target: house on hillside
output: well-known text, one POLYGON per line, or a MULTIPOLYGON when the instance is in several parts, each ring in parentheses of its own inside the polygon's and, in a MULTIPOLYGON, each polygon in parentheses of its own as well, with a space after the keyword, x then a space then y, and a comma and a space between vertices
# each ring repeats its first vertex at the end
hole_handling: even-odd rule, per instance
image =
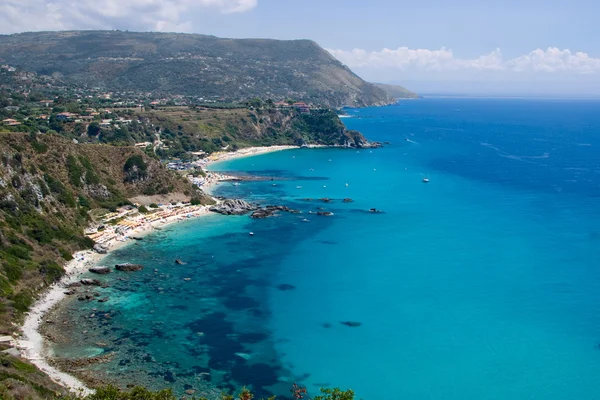
POLYGON ((293 104, 293 107, 297 109, 299 112, 304 113, 309 113, 310 111, 310 106, 307 104, 303 102, 297 102, 293 104))
POLYGON ((79 117, 79 115, 73 113, 67 112, 64 112, 57 114, 56 118, 60 121, 69 121, 71 120, 79 117))
POLYGON ((18 121, 14 119, 5 119, 3 120, 2 121, 3 125, 8 126, 15 126, 20 125, 22 124, 18 121))
POLYGON ((46 100, 41 100, 40 103, 43 107, 50 107, 54 102, 54 100, 49 100, 50 99, 46 100))

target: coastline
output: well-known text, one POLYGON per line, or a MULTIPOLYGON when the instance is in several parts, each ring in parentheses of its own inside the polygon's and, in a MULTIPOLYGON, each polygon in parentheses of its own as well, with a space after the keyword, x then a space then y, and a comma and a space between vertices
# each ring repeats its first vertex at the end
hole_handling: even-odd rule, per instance
MULTIPOLYGON (((46 315, 66 298, 65 286, 76 281, 91 267, 98 265, 108 254, 132 242, 131 236, 142 237, 151 233, 158 227, 163 227, 187 219, 210 215, 209 206, 196 206, 186 205, 179 208, 174 214, 155 220, 151 219, 152 214, 147 216, 141 215, 136 219, 127 219, 123 220, 131 223, 126 233, 117 234, 114 228, 95 238, 105 247, 107 253, 101 254, 92 250, 79 251, 73 254, 73 259, 64 265, 65 274, 60 281, 53 284, 37 299, 26 314, 25 319, 20 328, 21 335, 17 341, 16 347, 20 352, 22 357, 30 362, 47 375, 55 382, 72 392, 85 395, 95 392, 78 378, 51 365, 49 361, 50 353, 47 341, 39 331, 46 315)), ((297 146, 270 146, 268 147, 255 147, 243 149, 233 152, 218 153, 210 156, 202 167, 207 167, 215 163, 240 158, 265 154, 271 152, 301 148, 297 146)), ((202 188, 210 195, 210 189, 220 181, 235 178, 230 176, 207 171, 207 179, 202 188)), ((158 213, 168 211, 169 207, 164 207, 158 213)))
MULTIPOLYGON (((164 227, 186 219, 202 217, 211 214, 207 206, 196 207, 196 211, 187 212, 185 218, 178 214, 159 220, 140 225, 128 231, 124 238, 113 238, 102 244, 107 248, 107 254, 101 254, 91 250, 80 251, 73 254, 73 259, 65 264, 65 274, 61 280, 48 288, 29 310, 21 327, 21 336, 16 342, 22 357, 32 363, 54 381, 72 392, 85 395, 93 393, 92 389, 88 388, 80 379, 51 365, 48 361, 50 355, 46 340, 40 332, 40 327, 43 322, 43 318, 66 297, 65 286, 78 280, 89 268, 97 265, 111 252, 120 248, 132 242, 128 237, 132 235, 142 237, 153 232, 156 227, 164 227)), ((187 211, 186 207, 181 208, 187 211)))

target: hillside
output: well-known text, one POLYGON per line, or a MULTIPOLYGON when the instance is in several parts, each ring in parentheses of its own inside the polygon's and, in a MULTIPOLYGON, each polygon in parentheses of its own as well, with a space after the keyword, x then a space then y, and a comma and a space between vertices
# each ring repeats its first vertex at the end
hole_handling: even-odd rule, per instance
POLYGON ((71 31, 67 32, 47 32, 0 35, 0 63, 12 65, 35 73, 52 77, 65 83, 109 90, 150 92, 198 96, 207 99, 243 100, 255 97, 278 100, 290 98, 333 107, 350 106, 356 107, 389 104, 394 100, 378 87, 364 81, 314 42, 307 40, 282 41, 263 39, 227 39, 194 34, 156 33, 136 33, 116 31, 71 31))
POLYGON ((128 198, 138 195, 181 193, 188 196, 202 197, 187 180, 164 168, 158 161, 148 157, 140 149, 102 145, 77 145, 67 139, 54 135, 32 135, 13 133, 2 133, 0 139, 0 241, 0 334, 9 334, 15 328, 9 324, 28 308, 38 290, 60 278, 63 272, 62 265, 77 250, 90 247, 93 243, 83 235, 84 228, 91 222, 87 211, 93 209, 113 210, 128 203, 128 198))
POLYGON ((381 89, 389 95, 396 99, 416 98, 420 97, 417 94, 403 87, 404 86, 390 84, 374 83, 375 86, 381 89))

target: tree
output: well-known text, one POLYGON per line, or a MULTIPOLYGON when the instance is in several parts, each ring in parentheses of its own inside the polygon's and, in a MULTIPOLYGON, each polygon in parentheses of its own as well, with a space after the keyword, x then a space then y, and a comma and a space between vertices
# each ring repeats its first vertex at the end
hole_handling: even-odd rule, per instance
POLYGON ((96 136, 100 133, 101 129, 100 125, 96 122, 92 122, 88 127, 87 130, 88 135, 91 136, 96 136))

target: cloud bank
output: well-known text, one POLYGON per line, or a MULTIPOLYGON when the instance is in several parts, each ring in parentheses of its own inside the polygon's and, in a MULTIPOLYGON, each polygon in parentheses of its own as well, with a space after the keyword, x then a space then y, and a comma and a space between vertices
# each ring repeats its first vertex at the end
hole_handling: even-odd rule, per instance
POLYGON ((257 0, 1 0, 0 5, 0 33, 12 33, 26 31, 82 29, 123 29, 161 31, 191 31, 193 27, 191 16, 200 12, 239 13, 248 11, 257 6, 257 0))
POLYGON ((517 73, 524 72, 565 73, 581 75, 592 74, 600 72, 600 58, 594 58, 583 52, 572 52, 568 49, 561 50, 555 47, 551 47, 545 50, 537 49, 529 53, 512 59, 504 60, 499 48, 488 54, 471 59, 463 59, 455 57, 451 49, 442 48, 438 50, 418 49, 410 49, 406 47, 400 47, 394 50, 386 48, 380 51, 367 51, 362 49, 344 50, 328 49, 330 53, 342 62, 351 68, 375 70, 413 70, 434 72, 453 71, 500 71, 517 73))

